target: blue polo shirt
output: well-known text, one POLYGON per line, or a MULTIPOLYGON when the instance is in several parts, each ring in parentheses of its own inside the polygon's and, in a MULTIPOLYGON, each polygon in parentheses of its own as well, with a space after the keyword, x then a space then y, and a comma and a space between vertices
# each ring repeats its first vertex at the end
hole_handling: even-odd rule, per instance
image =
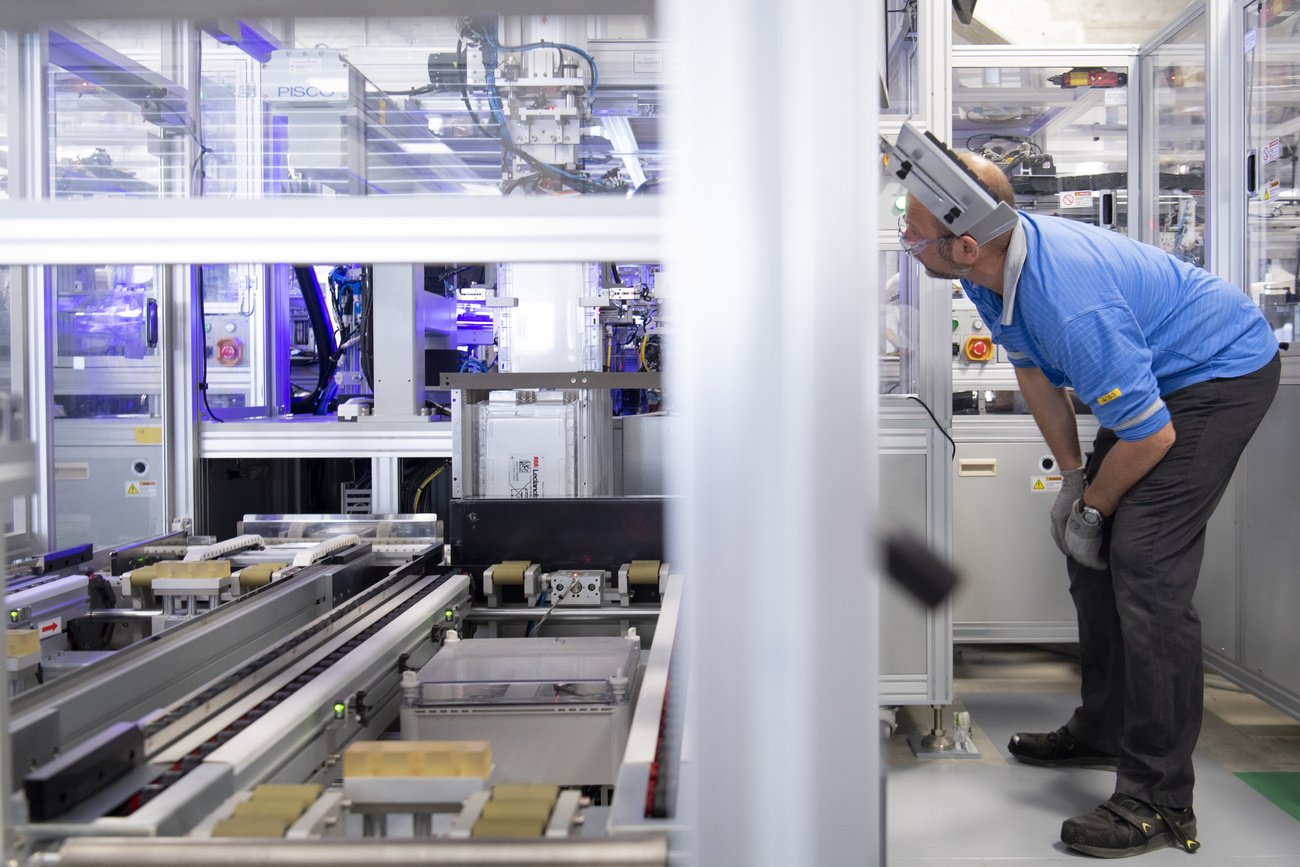
POLYGON ((1104 425, 1125 440, 1141 440, 1163 428, 1171 418, 1161 396, 1197 382, 1248 374, 1264 366, 1278 350, 1278 342, 1263 315, 1246 294, 1223 279, 1154 247, 1102 229, 1063 218, 1022 213, 1008 253, 1004 296, 964 279, 961 284, 989 327, 994 343, 1004 346, 1013 366, 1040 368, 1055 386, 1071 386, 1104 425))

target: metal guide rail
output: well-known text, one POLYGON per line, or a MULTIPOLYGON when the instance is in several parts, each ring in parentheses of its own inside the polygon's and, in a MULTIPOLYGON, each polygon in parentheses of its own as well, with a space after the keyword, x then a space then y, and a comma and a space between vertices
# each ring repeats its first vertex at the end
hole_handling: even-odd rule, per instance
POLYGON ((29 843, 62 837, 72 824, 89 825, 76 833, 184 833, 239 785, 255 785, 295 760, 308 745, 325 734, 329 752, 367 731, 373 738, 395 717, 399 660, 424 661, 434 650, 432 624, 444 622, 446 610, 457 611, 468 599, 468 577, 453 575, 423 575, 414 567, 395 574, 344 609, 323 618, 195 695, 140 721, 109 726, 103 736, 27 775, 23 784, 31 821, 19 834, 29 843), (329 639, 294 657, 292 650, 325 634, 329 639), (84 780, 107 776, 106 785, 88 792, 84 780), (290 666, 276 664, 293 655, 290 666), (339 704, 351 705, 340 715, 339 704), (120 751, 130 750, 124 763, 120 751))
MULTIPOLYGON (((39 764, 69 749, 110 721, 139 718, 188 694, 225 672, 232 671, 382 578, 370 556, 351 557, 344 551, 338 560, 310 566, 188 618, 182 625, 145 638, 43 686, 19 696, 14 702, 11 728, 14 761, 19 769, 39 764)), ((109 616, 160 613, 113 609, 93 612, 109 616)), ((131 555, 133 562, 155 558, 140 545, 131 555)), ((431 554, 414 559, 417 571, 425 569, 431 554)), ((369 546, 355 546, 364 555, 369 546)))

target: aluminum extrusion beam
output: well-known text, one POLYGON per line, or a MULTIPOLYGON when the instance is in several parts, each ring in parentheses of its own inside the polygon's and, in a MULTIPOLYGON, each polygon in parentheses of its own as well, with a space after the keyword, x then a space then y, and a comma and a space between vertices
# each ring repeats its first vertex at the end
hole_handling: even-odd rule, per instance
MULTIPOLYGON (((587 609, 558 607, 544 612, 548 622, 589 623, 632 620, 659 619, 661 611, 660 607, 648 608, 635 607, 601 608, 587 609)), ((539 619, 539 612, 537 608, 514 609, 503 609, 473 608, 464 612, 462 618, 467 621, 527 622, 539 619)))
POLYGON ((131 264, 143 261, 165 264, 230 261, 269 263, 348 260, 381 263, 476 261, 662 261, 660 208, 652 197, 606 201, 596 197, 561 197, 561 201, 442 197, 349 197, 346 202, 281 199, 235 200, 148 200, 9 201, 0 204, 0 264, 51 265, 84 263, 131 264), (74 246, 65 242, 70 236, 79 239, 74 246))
MULTIPOLYGON (((328 17, 355 17, 359 11, 355 0, 135 0, 131 3, 106 4, 101 0, 6 0, 0 11, 0 27, 16 30, 36 29, 42 22, 59 19, 210 19, 242 16, 256 20, 305 16, 328 17)), ((547 0, 543 7, 549 15, 593 14, 604 15, 627 14, 654 14, 655 6, 652 0, 547 0)), ((426 16, 431 14, 429 0, 367 0, 365 14, 373 16, 426 16)), ((462 16, 482 14, 485 8, 481 0, 439 0, 436 14, 444 16, 462 16)), ((496 0, 491 7, 492 14, 509 15, 538 14, 538 0, 496 0)))
POLYGON ((234 839, 86 838, 66 841, 55 860, 41 863, 56 863, 63 867, 167 867, 182 863, 190 867, 232 867, 250 864, 325 867, 369 867, 374 864, 395 867, 438 865, 445 867, 560 865, 595 867, 665 867, 668 863, 667 839, 656 836, 560 840, 540 838, 473 841, 413 839, 359 840, 278 840, 242 841, 234 839))
MULTIPOLYGON (((659 759, 660 739, 667 700, 671 667, 676 646, 683 589, 683 577, 671 574, 663 601, 663 614, 657 623, 616 783, 609 818, 609 831, 616 832, 631 829, 643 829, 657 820, 646 818, 647 793, 650 777, 651 765, 659 759)), ((677 771, 679 763, 669 758, 660 761, 660 780, 677 771)), ((685 689, 687 684, 680 682, 673 684, 678 689, 685 689)))
POLYGON ((440 383, 443 388, 483 391, 539 388, 559 390, 586 389, 600 390, 621 388, 636 389, 658 389, 663 387, 662 374, 657 372, 568 372, 512 373, 493 372, 489 373, 442 373, 440 383))
POLYGON ((204 458, 270 457, 348 457, 369 458, 380 455, 399 457, 452 457, 452 434, 449 422, 377 423, 364 425, 327 419, 309 420, 199 423, 199 455, 204 458))

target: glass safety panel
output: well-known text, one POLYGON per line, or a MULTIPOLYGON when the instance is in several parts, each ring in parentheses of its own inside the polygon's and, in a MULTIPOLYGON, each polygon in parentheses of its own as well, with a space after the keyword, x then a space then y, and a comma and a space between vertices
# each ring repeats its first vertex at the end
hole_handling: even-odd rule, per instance
POLYGON ((58 546, 92 543, 100 547, 160 533, 163 527, 162 464, 162 371, 159 345, 161 268, 148 265, 122 266, 57 266, 46 271, 54 313, 53 388, 53 433, 55 472, 55 533, 58 546))
POLYGON ((9 198, 10 171, 9 110, 9 90, 7 56, 7 40, 0 35, 0 200, 9 198))
POLYGON ((50 25, 44 33, 48 55, 48 91, 49 195, 54 198, 157 198, 187 195, 189 139, 194 135, 185 88, 177 83, 178 41, 170 26, 156 21, 70 22, 50 25))
POLYGON ((920 356, 919 337, 920 293, 921 276, 915 262, 900 250, 882 250, 879 255, 880 271, 878 310, 879 379, 881 394, 917 394, 920 356))
POLYGON ((659 124, 665 47, 655 34, 652 16, 514 16, 296 19, 284 23, 246 19, 201 23, 198 44, 202 82, 200 195, 252 197, 399 195, 643 195, 655 193, 662 171, 659 124))
POLYGON ((1185 261, 1205 267, 1205 239, 1210 227, 1205 199, 1206 125, 1205 25, 1202 15, 1144 58, 1143 69, 1152 96, 1149 110, 1153 115, 1154 154, 1156 183, 1155 244, 1185 261))
POLYGON ((953 69, 952 147, 959 151, 966 150, 982 154, 1000 166, 1012 184, 1019 210, 1056 215, 1128 233, 1128 68, 1060 67, 970 67, 953 69))
POLYGON ((242 264, 238 265, 204 265, 197 269, 202 289, 202 312, 205 350, 201 369, 202 381, 207 383, 205 410, 214 411, 265 407, 268 363, 266 268, 260 265, 242 264))
POLYGON ((920 87, 919 72, 922 40, 918 39, 918 10, 916 0, 898 1, 886 7, 883 33, 884 45, 880 54, 881 99, 880 114, 909 116, 918 113, 920 104, 920 87))
POLYGON ((1252 298, 1264 311, 1280 341, 1292 342, 1300 331, 1300 308, 1297 304, 1296 279, 1300 261, 1300 195, 1297 191, 1296 162, 1300 147, 1300 79, 1296 78, 1300 54, 1300 15, 1294 7, 1274 12, 1276 4, 1250 5, 1245 14, 1246 55, 1247 251, 1247 287, 1252 298))

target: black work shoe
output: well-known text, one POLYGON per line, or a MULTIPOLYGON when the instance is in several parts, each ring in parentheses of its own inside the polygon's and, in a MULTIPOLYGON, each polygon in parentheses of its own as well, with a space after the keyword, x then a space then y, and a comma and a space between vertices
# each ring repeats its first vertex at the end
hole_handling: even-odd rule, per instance
POLYGON ((1193 854, 1201 845, 1194 839, 1196 832, 1196 819, 1191 807, 1177 809, 1152 805, 1131 796, 1117 793, 1089 815, 1069 819, 1062 825, 1061 840, 1070 847, 1087 854, 1107 858, 1126 857, 1168 847, 1178 847, 1193 854))
POLYGON ((1118 763, 1117 757, 1091 747, 1078 740, 1064 726, 1056 731, 1044 734, 1036 733, 1015 733, 1008 744, 1008 751, 1022 762, 1033 765, 1059 767, 1115 768, 1118 763))

